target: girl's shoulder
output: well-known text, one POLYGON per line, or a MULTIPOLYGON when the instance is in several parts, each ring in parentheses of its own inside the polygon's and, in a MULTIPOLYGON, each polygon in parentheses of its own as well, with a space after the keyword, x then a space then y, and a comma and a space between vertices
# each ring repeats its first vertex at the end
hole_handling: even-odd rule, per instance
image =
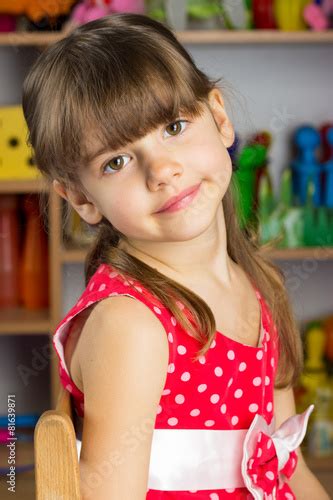
POLYGON ((93 310, 97 311, 99 318, 104 304, 110 303, 112 297, 112 310, 108 309, 108 319, 112 313, 117 314, 117 304, 121 304, 124 321, 128 323, 132 319, 137 322, 137 314, 144 314, 154 322, 156 327, 156 316, 159 321, 158 327, 164 326, 164 331, 170 327, 170 315, 162 304, 147 290, 140 284, 131 280, 127 280, 108 264, 101 264, 89 281, 85 289, 77 301, 56 327, 53 337, 53 345, 58 356, 60 377, 63 385, 75 395, 83 399, 83 388, 77 344, 80 338, 84 336, 87 329, 91 327, 92 323, 89 319, 93 310), (121 301, 113 299, 121 296, 121 301), (124 301, 124 297, 129 299, 124 301), (138 300, 129 300, 134 298, 138 300), (139 304, 143 303, 145 307, 139 304))

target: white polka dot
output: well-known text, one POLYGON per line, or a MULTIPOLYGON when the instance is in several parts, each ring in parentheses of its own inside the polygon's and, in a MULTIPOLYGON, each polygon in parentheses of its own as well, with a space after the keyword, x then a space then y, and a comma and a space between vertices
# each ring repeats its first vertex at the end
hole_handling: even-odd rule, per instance
POLYGON ((176 303, 177 306, 182 310, 183 310, 185 306, 184 305, 183 303, 177 300, 176 303))
POLYGON ((71 388, 73 387, 69 384, 66 385, 66 390, 71 393, 72 393, 73 388, 71 388))
POLYGON ((255 386, 259 386, 261 383, 261 377, 255 377, 253 380, 253 385, 255 386))
POLYGON ((206 363, 206 359, 205 356, 199 356, 198 360, 201 364, 205 364, 206 363))
POLYGON ((162 411, 162 407, 159 405, 158 404, 157 414, 160 414, 162 411))
POLYGON ((229 360, 234 360, 235 358, 235 354, 233 350, 229 350, 227 353, 227 356, 229 360))
POLYGON ((234 393, 234 397, 237 398, 241 398, 243 394, 243 393, 242 389, 237 389, 234 393))
POLYGON ((161 311, 158 307, 154 306, 153 308, 156 313, 160 315, 161 315, 161 311))
POLYGON ((190 380, 191 376, 189 372, 184 372, 181 376, 181 380, 185 382, 189 380, 190 380))
POLYGON ((205 384, 200 384, 198 387, 198 392, 203 392, 207 389, 207 385, 205 384))
POLYGON ((219 377, 222 376, 223 372, 222 368, 220 367, 216 367, 214 370, 215 375, 219 377))
POLYGON ((112 278, 114 278, 118 276, 118 272, 116 271, 111 271, 113 272, 109 273, 109 277, 112 278))
POLYGON ((233 382, 233 378, 230 378, 230 379, 227 385, 229 388, 231 386, 233 382))
POLYGON ((274 367, 275 366, 275 362, 274 358, 271 358, 271 366, 274 367))
POLYGON ((266 406, 268 412, 271 412, 272 410, 272 406, 273 408, 272 402, 268 402, 267 404, 267 408, 266 406))
POLYGON ((258 409, 258 405, 254 403, 252 404, 250 404, 249 407, 249 411, 252 413, 256 412, 258 409))
POLYGON ((168 370, 167 368, 168 373, 173 373, 175 370, 175 365, 174 363, 170 363, 168 366, 168 370))
POLYGON ((171 317, 171 322, 173 326, 176 326, 177 322, 174 316, 171 317))
POLYGON ((94 283, 92 283, 89 288, 89 291, 92 291, 94 287, 94 283))
POLYGON ((106 289, 106 285, 104 283, 102 284, 101 284, 98 290, 98 292, 104 291, 106 289))
POLYGON ((177 350, 180 355, 184 355, 187 351, 185 347, 186 346, 180 345, 177 348, 177 350))
POLYGON ((259 361, 260 360, 263 358, 263 351, 261 350, 257 352, 256 357, 259 361))
POLYGON ((262 449, 260 448, 258 448, 257 453, 257 457, 261 457, 262 453, 262 449))
POLYGON ((178 394, 175 398, 175 402, 178 404, 183 404, 185 400, 185 398, 182 394, 178 394))
POLYGON ((265 384, 266 386, 270 384, 270 379, 266 374, 265 379, 265 384))
POLYGON ((190 413, 191 416, 198 416, 200 414, 200 410, 198 409, 193 409, 190 413))
POLYGON ((210 347, 211 349, 215 347, 216 345, 216 343, 215 338, 212 342, 210 347))
POLYGON ((227 409, 227 408, 226 404, 222 404, 220 410, 222 414, 225 414, 227 409))
POLYGON ((270 340, 270 336, 268 332, 266 330, 266 340, 269 341, 270 340))
POLYGON ((232 425, 236 425, 238 423, 239 419, 237 416, 233 416, 231 420, 232 425))
POLYGON ((271 471, 267 471, 265 474, 268 479, 273 480, 274 480, 275 476, 273 472, 271 471))
POLYGON ((170 389, 165 389, 164 391, 163 389, 162 395, 168 395, 172 392, 171 391, 170 389))
POLYGON ((211 403, 215 404, 219 401, 220 397, 218 394, 213 394, 210 398, 211 403))
POLYGON ((173 343, 173 335, 170 331, 168 334, 168 339, 170 343, 173 343))
POLYGON ((135 286, 135 288, 138 292, 139 290, 139 293, 142 293, 142 288, 138 286, 135 286))
POLYGON ((288 500, 293 500, 294 498, 294 496, 288 492, 285 492, 285 498, 288 500))
POLYGON ((239 366, 239 371, 241 372, 246 371, 244 370, 248 367, 247 366, 245 362, 241 362, 239 366))
POLYGON ((204 422, 204 425, 208 427, 210 427, 214 425, 215 423, 215 421, 213 420, 208 420, 204 422))
POLYGON ((167 421, 170 426, 174 426, 177 425, 178 421, 178 419, 174 417, 172 417, 167 420, 169 421, 167 421))
POLYGON ((216 493, 211 493, 209 497, 210 499, 211 500, 219 500, 219 495, 216 493))
POLYGON ((235 488, 229 488, 225 490, 227 493, 231 493, 235 492, 235 488))

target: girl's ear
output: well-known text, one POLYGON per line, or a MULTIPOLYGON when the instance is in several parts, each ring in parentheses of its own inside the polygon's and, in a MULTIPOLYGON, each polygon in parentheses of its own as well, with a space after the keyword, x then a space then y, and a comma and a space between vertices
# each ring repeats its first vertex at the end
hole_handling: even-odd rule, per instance
POLYGON ((222 140, 226 148, 229 148, 234 142, 235 138, 235 134, 233 126, 226 112, 225 107, 224 100, 221 93, 218 88, 213 88, 210 92, 208 98, 209 104, 214 120, 222 138, 222 140))
POLYGON ((69 188, 67 188, 61 183, 57 180, 53 180, 53 188, 57 194, 67 201, 80 216, 86 222, 93 225, 99 223, 102 219, 103 215, 99 211, 95 204, 91 201, 88 198, 85 194, 80 191, 69 188))

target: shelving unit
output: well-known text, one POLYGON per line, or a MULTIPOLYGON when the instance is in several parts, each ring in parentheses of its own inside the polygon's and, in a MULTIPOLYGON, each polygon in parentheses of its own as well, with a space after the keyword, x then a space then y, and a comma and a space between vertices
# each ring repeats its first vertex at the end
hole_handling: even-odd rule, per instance
MULTIPOLYGON (((49 288, 50 306, 48 310, 37 312, 28 312, 18 308, 10 311, 0 311, 0 335, 7 334, 44 334, 50 333, 50 341, 55 327, 62 317, 62 302, 61 298, 62 284, 62 269, 64 264, 84 262, 87 250, 63 247, 62 240, 62 200, 53 190, 49 191, 48 187, 43 179, 27 181, 0 181, 0 196, 5 193, 46 193, 49 198, 48 222, 49 226, 49 288)), ((333 44, 333 30, 322 32, 290 32, 259 30, 255 31, 245 31, 241 30, 231 31, 203 31, 195 31, 177 32, 177 37, 182 43, 201 44, 232 44, 236 45, 245 44, 263 45, 268 44, 333 44)), ((64 35, 58 32, 51 33, 0 33, 0 46, 15 47, 35 46, 41 49, 61 39, 64 35)), ((277 249, 273 251, 263 251, 263 254, 275 260, 291 260, 312 259, 324 261, 333 260, 333 247, 309 248, 277 249)), ((51 358, 51 399, 54 407, 59 388, 58 361, 55 355, 51 358)), ((333 457, 322 459, 309 459, 308 464, 315 473, 321 471, 329 473, 333 468, 333 457)))

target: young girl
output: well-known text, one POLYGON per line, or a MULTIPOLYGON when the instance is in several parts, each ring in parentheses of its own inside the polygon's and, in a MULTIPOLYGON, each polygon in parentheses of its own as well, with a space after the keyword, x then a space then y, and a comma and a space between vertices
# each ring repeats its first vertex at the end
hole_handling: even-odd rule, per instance
POLYGON ((80 461, 82 499, 111 500, 295 498, 328 499, 327 494, 306 466, 300 450, 313 404, 302 414, 296 416, 292 388, 302 369, 302 346, 287 297, 281 272, 259 254, 255 240, 239 228, 233 201, 233 167, 228 151, 234 140, 234 130, 226 112, 221 89, 201 71, 167 27, 143 15, 117 14, 85 24, 41 54, 24 82, 23 106, 37 165, 57 190, 88 224, 98 227, 97 241, 86 260, 86 290, 56 329, 53 343, 59 357, 61 383, 70 392, 83 427, 80 461))

